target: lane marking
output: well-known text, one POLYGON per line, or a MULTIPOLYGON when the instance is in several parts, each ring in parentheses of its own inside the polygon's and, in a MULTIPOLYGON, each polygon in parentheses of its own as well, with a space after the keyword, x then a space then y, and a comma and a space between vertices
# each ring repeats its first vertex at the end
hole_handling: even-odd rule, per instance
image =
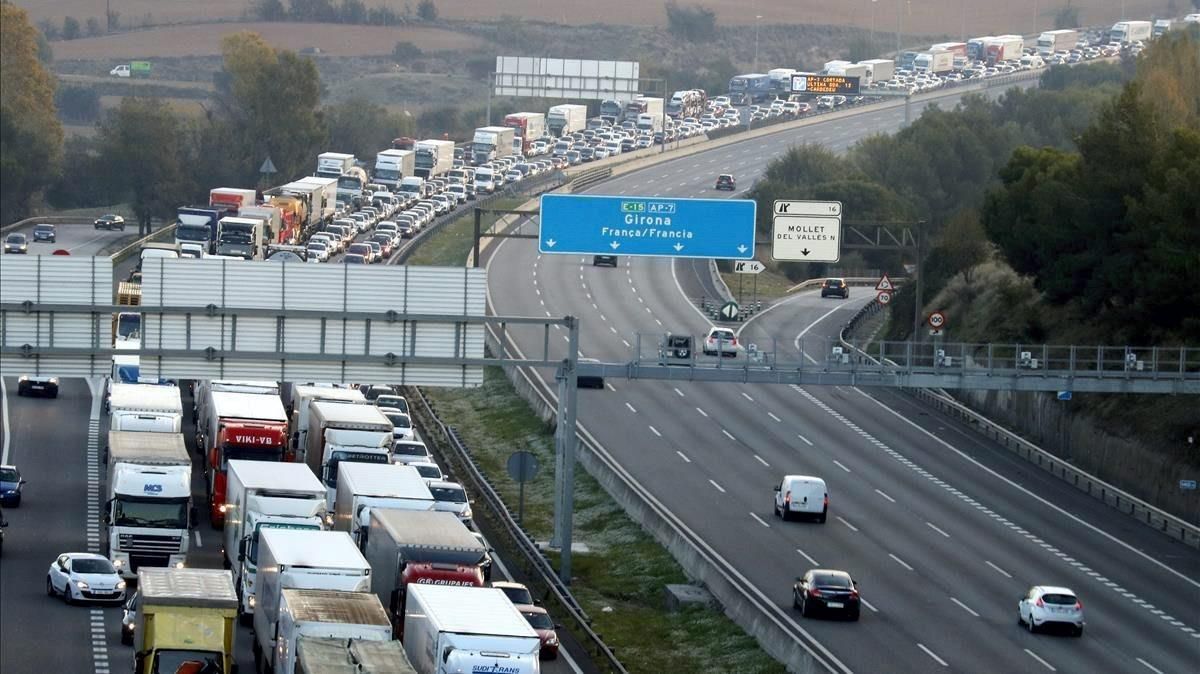
POLYGON ((736 438, 726 430, 725 429, 721 429, 723 434, 731 440, 736 442, 736 438))
POLYGON ((942 666, 944 667, 948 667, 948 663, 928 648, 921 643, 917 643, 917 646, 928 655, 942 666))
POLYGON ((1004 570, 993 563, 989 561, 985 560, 985 564, 992 568, 996 571, 1008 578, 1013 578, 1013 576, 1004 570))
POLYGON ((200 533, 199 529, 194 529, 193 532, 195 543, 198 549, 202 547, 202 542, 200 533))
POLYGON ((797 433, 797 437, 804 442, 810 446, 813 446, 813 443, 804 436, 797 433))
POLYGON ((770 529, 770 525, 767 522, 763 520, 755 513, 751 512, 750 516, 765 527, 770 529))
POLYGON ((609 384, 606 380, 605 384, 608 389, 615 392, 616 390, 610 382, 609 384))
POLYGON ((1024 652, 1025 652, 1044 666, 1051 671, 1057 671, 1056 668, 1051 665, 1045 660, 1036 654, 1031 650, 1025 647, 1024 652))
POLYGON ((887 494, 876 488, 874 491, 892 503, 896 503, 895 499, 891 497, 887 494))
POLYGON ((779 417, 774 414, 768 411, 767 415, 775 421, 781 423, 782 421, 779 417))
POLYGON ((678 396, 683 397, 684 397, 684 393, 679 389, 677 387, 673 387, 673 389, 678 396))
POLYGON ((703 416, 707 418, 709 416, 702 408, 698 407, 694 408, 703 416))
POLYGON ((860 597, 860 602, 873 612, 878 613, 879 611, 878 609, 864 599, 860 597))
POLYGON ((754 402, 754 398, 752 397, 748 394, 744 392, 741 392, 741 395, 746 399, 751 402, 754 402))
POLYGON ((754 454, 754 458, 760 462, 764 467, 770 467, 770 464, 769 464, 758 455, 754 454))
POLYGON ((801 349, 800 343, 805 334, 830 315, 843 307, 844 305, 839 304, 815 320, 807 326, 798 334, 794 340, 795 349, 807 358, 815 365, 818 361, 810 356, 801 349))
POLYGON ((909 571, 913 571, 913 567, 904 561, 894 554, 889 553, 889 557, 909 571))
POLYGON ((717 483, 711 479, 707 480, 717 489, 722 493, 726 493, 726 490, 723 488, 717 483))
POLYGON ((946 538, 950 538, 950 535, 935 525, 930 522, 926 522, 927 526, 928 526, 932 529, 946 538))
POLYGON ((629 402, 625 402, 625 406, 633 413, 636 415, 637 411, 629 402))
POLYGON ((691 460, 684 454, 680 451, 676 449, 676 453, 686 462, 691 464, 691 460))
POLYGON ((814 566, 820 566, 819 562, 806 553, 801 549, 797 548, 796 551, 814 566))
POLYGON ((655 427, 651 425, 649 428, 656 436, 661 437, 662 437, 662 435, 655 427))
POLYGON ((840 462, 838 460, 834 459, 833 461, 837 466, 843 470, 848 473, 852 472, 851 470, 840 462))
POLYGON ((1157 674, 1165 674, 1160 670, 1153 666, 1145 660, 1139 657, 1135 659, 1144 666, 1157 674))
POLYGON ((951 601, 953 602, 975 617, 980 617, 980 614, 979 614, 961 601, 954 597, 950 597, 951 601))
POLYGON ((851 530, 855 532, 860 531, 856 527, 843 518, 839 516, 834 516, 851 530))

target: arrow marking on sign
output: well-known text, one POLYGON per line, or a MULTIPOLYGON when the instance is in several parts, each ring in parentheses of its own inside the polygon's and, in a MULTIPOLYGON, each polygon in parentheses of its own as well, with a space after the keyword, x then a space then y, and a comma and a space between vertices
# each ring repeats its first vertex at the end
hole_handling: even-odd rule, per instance
POLYGON ((557 242, 553 239, 548 239, 546 242, 547 247, 549 248, 553 248, 556 243, 557 242))
POLYGON ((747 248, 744 244, 739 246, 737 250, 741 253, 745 253, 747 249, 747 248))
POLYGON ((676 252, 677 252, 681 251, 684 247, 681 243, 676 243, 673 247, 676 252))
POLYGON ((806 248, 801 251, 803 255, 808 256, 810 253, 809 249, 806 248))
POLYGON ((613 241, 610 245, 613 250, 615 250, 620 247, 620 243, 613 241))

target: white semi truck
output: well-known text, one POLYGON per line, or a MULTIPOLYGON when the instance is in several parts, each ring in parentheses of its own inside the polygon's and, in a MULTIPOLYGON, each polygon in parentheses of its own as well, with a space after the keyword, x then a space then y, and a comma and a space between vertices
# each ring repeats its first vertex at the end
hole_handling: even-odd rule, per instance
POLYGON ((298 589, 282 589, 279 607, 278 628, 274 674, 295 674, 298 651, 302 644, 313 639, 335 638, 342 642, 350 640, 387 642, 391 640, 391 625, 377 598, 369 593, 298 589))
POLYGON ((192 522, 191 475, 192 467, 182 434, 117 431, 110 431, 108 436, 107 463, 108 488, 105 520, 108 526, 108 556, 124 579, 136 579, 138 567, 184 567, 188 550, 192 522))
POLYGON ((503 672, 507 674, 536 674, 540 672, 538 635, 501 589, 429 585, 418 585, 410 588, 404 621, 404 645, 410 661, 419 674, 457 674, 461 672, 503 672))
POLYGON ((292 431, 291 448, 296 461, 306 461, 304 451, 306 446, 309 421, 310 404, 315 401, 337 401, 358 404, 367 404, 366 399, 358 388, 341 388, 308 384, 296 384, 291 387, 287 409, 292 431))
POLYGON ((119 431, 174 433, 181 433, 183 411, 179 387, 171 385, 165 385, 122 383, 111 383, 109 396, 106 404, 110 418, 110 430, 119 431))
POLYGON ((342 532, 266 529, 260 532, 257 601, 253 622, 255 635, 253 649, 258 671, 270 671, 275 665, 277 649, 276 634, 283 588, 332 590, 369 593, 371 568, 348 535, 342 532))
POLYGON ((563 104, 550 107, 546 119, 546 125, 550 134, 555 137, 559 137, 584 130, 587 122, 587 106, 576 104, 563 104))
POLYGON ((369 530, 371 510, 376 508, 427 511, 433 509, 434 499, 424 479, 414 467, 399 464, 381 465, 341 462, 339 466, 339 474, 333 526, 334 530, 349 532, 361 550, 365 548, 369 530))
POLYGON ((255 592, 260 535, 264 529, 295 529, 319 531, 326 525, 325 489, 306 464, 239 460, 229 460, 225 517, 223 532, 225 565, 232 570, 243 622, 249 623, 257 603, 255 592))
POLYGON ((403 178, 413 176, 415 167, 415 152, 411 150, 388 149, 378 153, 372 175, 374 182, 394 189, 398 188, 403 178))
POLYGON ((390 464, 390 454, 393 438, 393 425, 376 406, 330 401, 310 402, 309 425, 304 453, 306 462, 327 488, 327 509, 332 510, 337 487, 338 465, 341 461, 380 464, 390 464))
POLYGON ((316 175, 323 177, 337 178, 354 166, 356 162, 356 157, 352 154, 333 152, 326 152, 318 155, 316 175))
POLYGON ((514 148, 515 128, 503 126, 489 126, 476 129, 473 137, 472 148, 472 158, 474 164, 481 165, 500 158, 511 156, 514 148))
POLYGON ((454 142, 449 140, 428 139, 417 142, 414 146, 415 155, 414 170, 415 176, 428 180, 442 175, 453 166, 454 156, 454 142))

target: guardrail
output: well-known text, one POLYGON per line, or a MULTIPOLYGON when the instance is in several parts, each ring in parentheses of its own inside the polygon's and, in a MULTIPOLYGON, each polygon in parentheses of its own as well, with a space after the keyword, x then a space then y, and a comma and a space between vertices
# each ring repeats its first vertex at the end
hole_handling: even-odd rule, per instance
MULTIPOLYGON (((471 490, 485 501, 492 519, 510 546, 529 562, 526 570, 546 592, 570 619, 575 628, 570 631, 577 636, 582 635, 590 645, 589 654, 606 667, 603 671, 626 674, 628 670, 621 664, 612 650, 591 627, 591 620, 558 576, 549 561, 526 531, 516 522, 506 504, 487 478, 476 466, 470 456, 470 450, 454 428, 443 423, 430 403, 418 388, 413 387, 420 405, 417 409, 418 417, 425 416, 436 429, 454 464, 460 467, 457 476, 465 482, 471 490)), ((424 433, 423 437, 429 438, 432 434, 424 433)), ((418 418, 418 423, 422 425, 423 419, 418 418)))
POLYGON ((83 222, 88 219, 86 216, 39 216, 20 220, 0 228, 0 234, 4 234, 22 227, 35 224, 42 224, 71 225, 69 224, 91 225, 91 222, 83 222))
MULTIPOLYGON (((1019 457, 1132 518, 1194 548, 1200 549, 1200 528, 1174 515, 1154 506, 1050 453, 946 395, 925 388, 905 389, 917 398, 962 421, 977 432, 993 440, 1019 457)), ((852 344, 847 338, 865 318, 883 309, 876 301, 864 306, 850 318, 839 333, 839 340, 843 347, 857 351, 863 356, 872 360, 877 360, 852 344)))
POLYGON ((172 224, 154 231, 150 234, 135 241, 115 252, 110 255, 114 264, 116 264, 132 256, 137 253, 142 245, 148 242, 161 240, 173 237, 176 225, 172 224))
POLYGON ((579 172, 573 175, 570 181, 570 192, 577 193, 606 179, 612 175, 612 167, 598 167, 579 172))
MULTIPOLYGON (((842 278, 848 285, 855 286, 866 286, 874 288, 879 281, 879 277, 831 277, 834 278, 842 278)), ((790 294, 794 292, 811 288, 820 285, 825 279, 830 277, 820 277, 818 278, 808 279, 787 289, 785 293, 790 294)), ((889 278, 894 285, 899 286, 908 280, 904 277, 889 278)))

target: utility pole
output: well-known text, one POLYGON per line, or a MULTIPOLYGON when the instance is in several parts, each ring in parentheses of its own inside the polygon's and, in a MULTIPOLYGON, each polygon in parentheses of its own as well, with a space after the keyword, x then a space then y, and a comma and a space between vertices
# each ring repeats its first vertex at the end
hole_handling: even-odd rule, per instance
POLYGON ((760 14, 755 16, 756 21, 755 26, 755 37, 754 60, 753 70, 756 74, 758 71, 759 43, 759 32, 760 22, 763 17, 760 14))
POLYGON ((569 584, 571 579, 571 566, 573 525, 574 469, 577 444, 576 408, 577 400, 577 372, 579 333, 579 320, 576 316, 566 317, 569 334, 568 351, 557 376, 558 401, 556 439, 555 521, 551 545, 560 547, 560 562, 559 575, 564 584, 569 584))

